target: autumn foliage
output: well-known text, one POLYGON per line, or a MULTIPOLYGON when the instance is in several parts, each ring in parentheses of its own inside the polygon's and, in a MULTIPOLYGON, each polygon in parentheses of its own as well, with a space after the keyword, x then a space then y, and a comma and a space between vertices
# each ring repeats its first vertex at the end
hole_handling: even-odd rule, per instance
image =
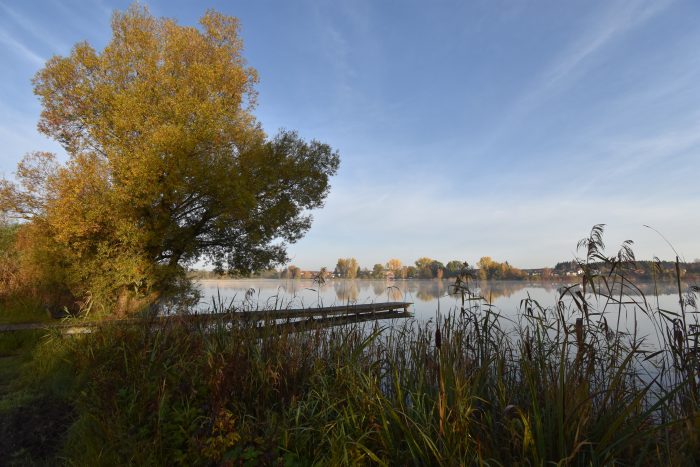
POLYGON ((285 244, 298 240, 311 225, 310 209, 321 207, 329 188, 329 179, 338 169, 339 157, 327 144, 303 141, 295 132, 284 131, 269 139, 254 116, 256 71, 244 62, 238 20, 209 10, 201 19, 199 28, 182 26, 170 19, 154 18, 145 8, 134 6, 112 17, 112 41, 100 52, 87 43, 78 43, 67 57, 53 56, 34 78, 34 90, 43 105, 38 130, 59 142, 68 154, 67 162, 61 165, 51 153, 31 153, 19 164, 15 182, 0 181, 0 211, 23 222, 18 235, 26 237, 20 268, 33 271, 33 284, 46 284, 49 290, 66 292, 73 303, 119 304, 120 313, 157 299, 182 281, 185 266, 204 259, 220 270, 243 272, 286 261, 285 244))

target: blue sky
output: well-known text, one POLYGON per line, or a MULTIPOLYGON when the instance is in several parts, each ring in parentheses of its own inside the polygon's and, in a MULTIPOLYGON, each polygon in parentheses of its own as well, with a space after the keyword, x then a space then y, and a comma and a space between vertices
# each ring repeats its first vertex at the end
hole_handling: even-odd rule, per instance
MULTIPOLYGON (((305 238, 288 249, 295 265, 310 269, 334 265, 338 257, 355 256, 364 267, 396 257, 409 264, 420 256, 475 261, 486 255, 522 267, 541 267, 574 257, 576 243, 596 223, 606 223, 610 250, 627 238, 634 239, 638 258, 672 257, 674 251, 644 223, 659 229, 688 261, 700 257, 700 183, 700 1, 603 1, 240 1, 143 1, 155 15, 176 18, 180 24, 193 25, 208 7, 240 18, 247 60, 260 74, 257 116, 270 135, 281 128, 296 129, 304 138, 317 138, 340 150, 342 164, 324 208, 314 213, 314 225, 305 238)), ((0 0, 0 139, 2 143, 0 174, 11 177, 18 160, 29 150, 62 150, 35 130, 40 108, 29 81, 49 56, 68 54, 73 44, 84 39, 100 49, 109 41, 111 10, 126 8, 130 2, 101 0, 0 0)))

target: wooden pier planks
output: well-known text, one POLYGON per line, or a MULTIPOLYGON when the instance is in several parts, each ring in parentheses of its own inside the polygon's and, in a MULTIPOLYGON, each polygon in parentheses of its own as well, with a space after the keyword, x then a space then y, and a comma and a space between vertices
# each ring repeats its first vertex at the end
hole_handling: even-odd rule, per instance
POLYGON ((58 329, 67 334, 90 332, 92 328, 102 324, 137 325, 149 324, 155 327, 161 326, 173 321, 197 324, 218 321, 232 321, 239 320, 265 322, 269 324, 273 322, 277 326, 285 326, 289 329, 301 329, 313 324, 315 326, 329 326, 367 321, 378 319, 395 319, 409 316, 408 307, 413 304, 409 302, 380 302, 382 303, 355 304, 327 307, 296 309, 245 311, 225 313, 206 313, 186 315, 166 315, 149 318, 131 318, 116 320, 50 323, 23 323, 0 325, 0 332, 7 332, 37 329, 58 329))

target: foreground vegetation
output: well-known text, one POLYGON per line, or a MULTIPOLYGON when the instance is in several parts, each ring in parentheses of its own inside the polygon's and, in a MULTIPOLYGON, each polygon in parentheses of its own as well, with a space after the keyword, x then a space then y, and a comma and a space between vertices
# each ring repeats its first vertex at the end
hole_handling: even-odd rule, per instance
MULTIPOLYGON (((454 464, 541 465, 550 462, 578 465, 640 464, 691 465, 700 454, 696 288, 679 293, 679 310, 659 310, 624 275, 631 261, 624 248, 616 257, 606 259, 614 272, 601 277, 589 270, 579 286, 562 289, 558 305, 545 309, 533 300, 524 299, 516 321, 500 315, 473 290, 467 273, 454 282, 453 291, 463 296, 463 307, 429 322, 403 321, 388 327, 356 325, 289 334, 269 325, 262 330, 245 322, 232 325, 225 320, 202 327, 185 320, 155 329, 148 325, 127 327, 106 323, 95 333, 68 337, 50 332, 38 341, 36 335, 15 337, 15 348, 32 347, 31 358, 14 357, 17 380, 5 392, 0 408, 4 435, 22 418, 36 431, 3 439, 6 458, 19 463, 60 460, 80 465, 162 464, 229 465, 454 464), (625 326, 625 309, 653 323, 658 341, 652 346, 635 333, 636 319, 625 326), (54 442, 41 450, 31 443, 39 435, 54 442)), ((594 241, 581 265, 603 256, 594 241)))
MULTIPOLYGON (((582 242, 581 283, 562 290, 559 302, 549 309, 525 299, 516 321, 505 319, 471 287, 472 276, 455 261, 446 265, 421 257, 414 268, 419 277, 442 278, 445 268, 454 272, 453 292, 462 295, 462 308, 428 322, 403 321, 387 328, 348 326, 290 334, 270 323, 263 327, 223 318, 205 327, 184 319, 163 325, 123 325, 108 319, 139 312, 148 319, 171 297, 180 312, 192 312, 197 298, 185 276, 186 267, 205 258, 220 271, 242 274, 287 262, 286 247, 311 228, 309 210, 322 206, 340 159, 331 146, 285 131, 268 138, 253 114, 257 73, 244 62, 237 20, 211 11, 202 16, 199 28, 183 27, 135 5, 113 17, 113 38, 102 52, 80 42, 67 57, 53 57, 33 80, 42 105, 39 130, 60 143, 69 157, 64 165, 45 152, 30 153, 18 166, 15 179, 0 182, 0 318, 6 321, 45 320, 63 313, 74 320, 107 318, 90 334, 66 336, 53 329, 0 334, 0 462, 11 464, 139 465, 478 464, 692 464, 700 452, 698 398, 698 333, 693 290, 682 292, 680 261, 674 262, 680 309, 664 310, 647 302, 629 279, 635 262, 627 243, 613 258, 603 256, 600 225, 582 242), (646 348, 633 320, 628 334, 622 314, 630 308, 653 323, 658 346, 646 348)), ((482 279, 506 278, 523 272, 485 257, 478 265, 482 279)), ((336 266, 347 278, 358 274, 358 265, 349 257, 336 266)), ((387 269, 409 272, 392 260, 387 269)))

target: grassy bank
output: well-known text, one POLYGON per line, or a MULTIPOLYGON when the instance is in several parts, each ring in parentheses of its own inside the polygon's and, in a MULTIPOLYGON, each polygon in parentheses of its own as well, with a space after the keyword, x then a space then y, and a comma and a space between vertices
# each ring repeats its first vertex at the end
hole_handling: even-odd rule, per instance
POLYGON ((700 453, 697 366, 692 347, 678 348, 671 337, 658 354, 643 350, 635 339, 584 318, 575 302, 548 310, 525 300, 517 323, 507 322, 481 303, 430 323, 402 322, 389 329, 355 326, 279 335, 271 327, 266 335, 247 325, 231 328, 223 322, 202 329, 177 321, 163 328, 105 326, 93 334, 69 337, 58 334, 16 336, 16 352, 29 357, 15 367, 20 384, 5 392, 3 421, 39 417, 31 426, 53 423, 43 435, 54 443, 47 448, 20 445, 8 459, 69 462, 79 465, 170 464, 327 465, 350 464, 543 464, 549 461, 577 464, 691 464, 700 453))
POLYGON ((103 322, 90 334, 66 336, 56 330, 10 333, 0 335, 0 449, 7 464, 139 465, 411 465, 543 465, 551 463, 575 465, 692 465, 700 457, 699 362, 697 286, 684 291, 677 276, 678 307, 662 310, 656 296, 647 297, 626 275, 633 261, 625 248, 616 257, 605 259, 595 241, 582 243, 588 253, 581 283, 561 288, 555 305, 547 308, 528 298, 522 301, 517 316, 504 317, 476 292, 467 271, 450 288, 462 298, 461 307, 427 321, 402 320, 387 326, 359 324, 289 333, 288 328, 222 320, 206 323, 176 318, 161 326, 126 326, 103 322), (610 268, 604 276, 594 271, 591 260, 608 260, 610 268), (637 329, 640 318, 651 324, 652 336, 639 336, 637 329))

